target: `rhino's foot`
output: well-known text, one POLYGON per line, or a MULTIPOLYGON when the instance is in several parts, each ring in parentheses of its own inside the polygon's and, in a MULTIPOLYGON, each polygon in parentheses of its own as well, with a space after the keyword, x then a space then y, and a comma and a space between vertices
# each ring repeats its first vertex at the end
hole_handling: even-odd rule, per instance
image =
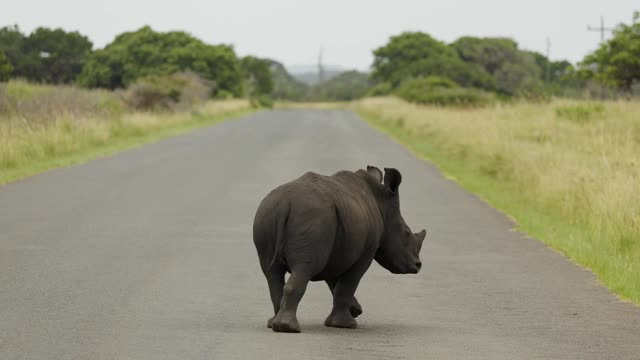
POLYGON ((273 331, 278 332, 296 333, 300 333, 301 328, 295 316, 283 316, 277 315, 271 322, 271 327, 273 331))
POLYGON ((268 320, 267 324, 268 328, 272 328, 273 327, 273 323, 275 316, 274 316, 269 319, 268 320))
POLYGON ((325 322, 325 326, 331 327, 342 328, 346 328, 353 329, 357 328, 357 322, 350 312, 351 310, 347 311, 337 311, 339 312, 334 311, 326 318, 325 322))
POLYGON ((363 313, 362 307, 361 306, 355 297, 354 296, 353 301, 350 307, 350 313, 353 318, 356 318, 363 313))

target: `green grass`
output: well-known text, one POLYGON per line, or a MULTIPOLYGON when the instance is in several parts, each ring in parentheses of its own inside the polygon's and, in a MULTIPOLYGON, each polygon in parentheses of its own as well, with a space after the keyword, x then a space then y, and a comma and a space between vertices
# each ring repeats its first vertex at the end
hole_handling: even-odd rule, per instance
MULTIPOLYGON (((482 110, 445 109, 412 105, 394 100, 364 100, 350 106, 374 127, 386 133, 438 167, 445 175, 507 215, 517 223, 518 230, 545 243, 578 264, 594 272, 602 283, 622 299, 640 305, 640 243, 636 203, 640 186, 634 174, 638 170, 633 155, 638 142, 633 137, 638 124, 632 115, 639 104, 627 103, 609 103, 604 111, 598 106, 598 121, 593 123, 566 121, 566 114, 555 114, 556 104, 519 104, 482 110), (589 141, 603 144, 593 153, 582 150, 589 141)), ((586 105, 561 103, 559 107, 572 109, 586 105)))
POLYGON ((20 145, 7 139, 4 147, 0 147, 0 166, 0 185, 40 173, 55 168, 77 164, 173 136, 215 124, 228 119, 237 118, 255 111, 247 102, 246 106, 216 108, 216 104, 207 106, 203 112, 196 112, 165 115, 151 114, 136 114, 126 115, 122 118, 108 121, 102 120, 84 120, 80 126, 69 121, 62 121, 53 126, 30 130, 19 129, 14 131, 25 137, 20 145), (11 157, 7 155, 8 149, 19 155, 11 157))

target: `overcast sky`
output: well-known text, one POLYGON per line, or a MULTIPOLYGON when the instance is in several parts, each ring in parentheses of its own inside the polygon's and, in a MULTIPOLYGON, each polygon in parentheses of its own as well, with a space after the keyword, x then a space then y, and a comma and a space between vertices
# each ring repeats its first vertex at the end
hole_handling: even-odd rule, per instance
POLYGON ((61 27, 66 30, 76 30, 88 36, 97 47, 102 47, 113 39, 116 34, 137 29, 146 24, 157 30, 184 30, 207 42, 232 44, 240 55, 250 54, 277 59, 286 65, 315 64, 320 46, 324 47, 324 63, 366 70, 372 62, 372 50, 386 42, 390 36, 405 31, 424 31, 441 40, 449 42, 463 35, 486 36, 507 36, 516 39, 522 48, 545 52, 545 37, 551 37, 551 57, 555 59, 563 58, 575 62, 597 46, 601 34, 587 31, 587 24, 598 25, 602 14, 607 26, 631 21, 633 10, 640 10, 640 0, 545 0, 527 1, 505 0, 445 0, 441 1, 417 0, 378 1, 374 0, 325 0, 315 1, 273 0, 269 1, 247 0, 220 1, 112 0, 105 1, 87 0, 3 0, 0 9, 0 26, 16 24, 28 33, 38 26, 61 27))

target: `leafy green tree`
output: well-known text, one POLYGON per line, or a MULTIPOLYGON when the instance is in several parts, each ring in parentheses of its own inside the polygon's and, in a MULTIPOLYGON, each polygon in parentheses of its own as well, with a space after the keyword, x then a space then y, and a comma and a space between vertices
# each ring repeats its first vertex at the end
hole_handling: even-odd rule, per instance
POLYGON ((516 42, 506 38, 490 38, 462 37, 454 42, 451 46, 465 62, 480 66, 495 79, 496 90, 513 95, 517 95, 534 92, 540 90, 542 72, 533 55, 527 52, 519 50, 516 42))
POLYGON ((11 27, 4 27, 0 29, 0 51, 4 52, 14 68, 13 75, 17 77, 22 77, 32 81, 54 83, 71 83, 81 71, 85 60, 91 51, 92 44, 87 37, 75 32, 66 32, 61 29, 49 29, 40 27, 26 37, 16 25, 11 27))
POLYGON ((92 49, 92 42, 85 36, 77 32, 66 32, 61 29, 49 29, 40 27, 24 39, 22 48, 25 56, 20 68, 20 75, 30 80, 49 83, 71 83, 82 70, 85 61, 92 49))
POLYGON ((232 47, 227 45, 209 45, 185 32, 177 31, 163 33, 154 31, 150 27, 146 26, 136 31, 124 33, 117 36, 113 42, 109 44, 103 49, 95 51, 89 59, 78 79, 80 84, 89 87, 103 87, 112 89, 125 87, 140 78, 155 75, 167 75, 186 70, 191 70, 204 78, 215 82, 215 88, 214 93, 230 93, 237 96, 241 95, 242 89, 242 73, 240 63, 232 47))
POLYGON ((0 82, 6 81, 10 78, 12 74, 13 68, 11 64, 8 59, 3 52, 0 52, 0 82))
POLYGON ((540 79, 540 70, 531 57, 526 57, 518 62, 510 63, 506 63, 494 74, 496 85, 498 90, 511 95, 530 95, 542 92, 542 83, 540 79))
POLYGON ((14 75, 20 73, 19 69, 21 60, 25 57, 22 48, 25 37, 22 33, 17 25, 12 26, 7 26, 0 28, 0 53, 3 53, 7 59, 7 62, 12 65, 14 75))
POLYGON ((614 30, 613 37, 609 40, 601 45, 596 51, 586 57, 581 64, 584 70, 602 82, 619 88, 628 92, 632 91, 632 86, 640 81, 640 12, 634 12, 634 24, 631 25, 621 24, 614 30))
POLYGON ((465 62, 473 63, 482 66, 485 70, 491 74, 495 74, 505 63, 512 63, 517 61, 518 55, 517 43, 511 39, 505 38, 480 38, 467 36, 456 40, 451 46, 465 62))
POLYGON ((449 78, 464 86, 470 86, 488 89, 494 88, 493 80, 489 74, 479 66, 466 63, 460 58, 454 49, 424 33, 418 32, 407 32, 392 37, 386 45, 374 50, 374 58, 372 78, 378 82, 388 82, 395 88, 404 80, 412 78, 430 76, 441 76, 449 78))
POLYGON ((247 82, 247 91, 249 96, 258 95, 268 95, 272 93, 274 89, 274 84, 270 68, 270 64, 268 60, 266 60, 251 56, 246 56, 241 59, 241 67, 245 78, 247 82))
POLYGON ((527 51, 526 53, 530 54, 534 59, 536 63, 541 70, 541 77, 545 82, 552 83, 556 83, 562 80, 565 76, 569 74, 574 70, 574 66, 569 62, 565 60, 557 61, 552 61, 542 54, 532 51, 527 51))

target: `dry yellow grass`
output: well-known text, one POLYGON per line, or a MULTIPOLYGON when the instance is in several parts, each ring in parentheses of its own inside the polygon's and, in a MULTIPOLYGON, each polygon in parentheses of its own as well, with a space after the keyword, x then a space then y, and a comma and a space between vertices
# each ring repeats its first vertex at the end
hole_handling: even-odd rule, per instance
POLYGON ((471 188, 516 217, 526 230, 595 272, 612 290, 640 304, 640 102, 621 101, 598 104, 564 100, 557 100, 549 104, 534 104, 522 103, 471 110, 417 106, 392 98, 370 98, 354 103, 352 107, 381 127, 396 135, 413 148, 462 179, 471 188), (552 224, 549 219, 560 221, 552 224))
MULTIPOLYGON (((134 145, 209 124, 222 118, 250 110, 251 106, 247 100, 223 100, 208 102, 195 107, 189 112, 160 113, 142 112, 110 112, 106 114, 89 111, 75 111, 77 107, 60 102, 48 107, 58 110, 54 112, 32 111, 15 111, 0 113, 0 184, 54 167, 87 160, 96 156, 117 151, 134 145), (46 119, 41 115, 47 113, 46 119)), ((28 85, 27 90, 40 91, 40 87, 28 85)), ((33 108, 39 108, 37 101, 33 108)), ((77 90, 81 95, 83 90, 77 90)))

